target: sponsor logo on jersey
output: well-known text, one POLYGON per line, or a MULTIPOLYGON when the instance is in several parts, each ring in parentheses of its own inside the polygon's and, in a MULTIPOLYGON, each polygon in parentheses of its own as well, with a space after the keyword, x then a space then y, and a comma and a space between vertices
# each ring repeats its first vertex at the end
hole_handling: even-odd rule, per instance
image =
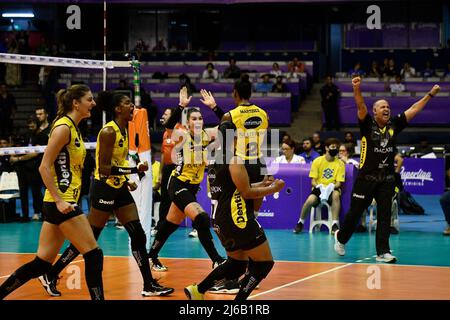
POLYGON ((233 193, 233 195, 231 201, 231 207, 232 219, 234 223, 238 228, 243 229, 246 227, 248 218, 246 210, 247 212, 245 201, 237 190, 233 193))
POLYGON ((365 195, 361 195, 354 193, 351 195, 355 198, 361 199, 365 199, 365 195))
POLYGON ((252 117, 248 119, 244 122, 244 127, 247 129, 254 129, 260 126, 262 123, 263 122, 261 118, 259 117, 252 117))
POLYGON ((323 177, 327 179, 331 179, 333 176, 334 170, 330 169, 332 168, 329 168, 325 169, 323 173, 323 177))
POLYGON ((394 151, 394 148, 392 146, 387 148, 386 148, 382 146, 382 148, 376 147, 374 147, 374 152, 376 153, 380 153, 384 154, 389 153, 394 151))
POLYGON ((68 189, 72 181, 72 174, 70 170, 70 158, 68 150, 65 147, 58 155, 56 160, 54 164, 56 176, 59 188, 62 193, 65 193, 68 189))

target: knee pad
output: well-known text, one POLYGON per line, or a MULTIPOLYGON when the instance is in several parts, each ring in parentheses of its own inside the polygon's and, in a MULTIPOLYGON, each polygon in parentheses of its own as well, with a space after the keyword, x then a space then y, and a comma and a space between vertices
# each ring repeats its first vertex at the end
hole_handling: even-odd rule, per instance
POLYGON ((253 275, 254 277, 260 281, 266 277, 272 269, 274 265, 274 261, 256 261, 250 260, 249 263, 249 274, 253 275))
POLYGON ((146 236, 141 224, 139 220, 133 220, 135 221, 131 221, 124 225, 124 226, 128 233, 131 240, 131 247, 133 251, 140 250, 138 249, 144 248, 145 250, 146 240, 146 236))
POLYGON ((198 231, 199 231, 202 229, 209 229, 211 224, 210 221, 209 215, 207 213, 203 212, 198 215, 197 216, 193 222, 192 226, 198 231))
POLYGON ((16 276, 20 279, 29 278, 27 279, 36 278, 47 273, 51 270, 52 265, 51 263, 41 259, 40 258, 36 256, 35 259, 30 262, 17 270, 16 272, 16 276))
POLYGON ((103 270, 103 253, 101 249, 97 247, 97 248, 94 249, 84 254, 83 257, 85 261, 85 270, 86 276, 100 272, 103 270))
POLYGON ((246 273, 248 263, 247 261, 239 260, 234 259, 230 257, 228 257, 226 262, 222 265, 225 269, 225 277, 227 280, 231 280, 239 278, 242 275, 246 273))

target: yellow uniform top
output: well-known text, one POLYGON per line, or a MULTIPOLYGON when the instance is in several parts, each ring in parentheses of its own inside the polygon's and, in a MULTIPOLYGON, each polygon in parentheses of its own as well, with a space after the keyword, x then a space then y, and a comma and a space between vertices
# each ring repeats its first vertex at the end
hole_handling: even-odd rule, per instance
POLYGON ((335 157, 333 161, 330 162, 326 160, 326 156, 324 155, 315 159, 312 163, 309 176, 311 178, 316 179, 317 183, 325 186, 331 183, 341 182, 345 182, 345 166, 344 162, 339 159, 335 157))
MULTIPOLYGON (((128 167, 128 163, 127 159, 128 153, 128 137, 126 129, 123 135, 120 128, 115 121, 111 121, 106 123, 100 131, 97 138, 96 155, 96 166, 94 176, 96 180, 102 180, 99 171, 99 161, 100 139, 100 135, 103 129, 107 127, 111 127, 115 132, 116 136, 112 155, 111 162, 111 166, 124 167, 128 167)), ((104 180, 108 185, 114 188, 119 188, 123 185, 126 180, 126 175, 111 175, 104 180)))
MULTIPOLYGON (((59 195, 64 201, 77 203, 81 192, 82 174, 82 170, 86 154, 86 149, 80 132, 78 128, 71 118, 67 116, 64 116, 55 122, 50 133, 50 137, 55 128, 59 126, 64 125, 68 127, 70 131, 70 135, 69 142, 62 148, 50 169, 59 195)), ((44 202, 56 202, 50 192, 46 189, 44 196, 44 202)))
MULTIPOLYGON (((177 152, 177 159, 176 166, 171 175, 184 182, 187 182, 191 184, 200 184, 203 179, 206 163, 207 153, 206 149, 209 144, 209 138, 207 133, 203 130, 202 131, 201 136, 195 138, 188 133, 186 136, 186 140, 177 152)), ((177 146, 175 146, 176 150, 177 146)))
MULTIPOLYGON (((153 180, 152 182, 152 186, 155 187, 156 183, 159 179, 160 170, 161 164, 160 162, 155 160, 152 164, 152 176, 153 180)), ((160 192, 161 188, 161 187, 156 191, 160 192)))
POLYGON ((236 154, 245 160, 256 159, 262 157, 261 149, 268 126, 268 118, 267 114, 264 110, 253 104, 249 105, 240 105, 229 112, 231 116, 232 122, 236 128, 236 134, 237 138, 236 147, 236 154))

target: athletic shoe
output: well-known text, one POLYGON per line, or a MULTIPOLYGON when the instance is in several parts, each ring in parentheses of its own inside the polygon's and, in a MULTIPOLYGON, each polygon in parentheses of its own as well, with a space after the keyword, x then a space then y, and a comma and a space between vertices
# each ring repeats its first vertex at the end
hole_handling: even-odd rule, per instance
POLYGON ((209 293, 218 294, 236 294, 238 293, 240 288, 239 283, 237 280, 228 280, 223 283, 219 285, 215 286, 208 290, 209 293))
POLYGON ((198 233, 196 229, 193 229, 188 235, 189 237, 194 238, 198 238, 198 233))
POLYGON ((297 234, 298 233, 302 232, 303 228, 303 224, 302 222, 298 222, 293 231, 293 232, 297 234))
POLYGON ((153 229, 151 231, 151 235, 150 233, 151 237, 155 237, 158 231, 159 230, 153 229))
POLYGON ((198 287, 196 284, 192 285, 191 285, 183 289, 186 296, 189 300, 204 300, 204 294, 203 294, 198 291, 198 287))
POLYGON ((165 272, 169 269, 164 265, 162 264, 158 258, 154 258, 153 260, 152 258, 152 270, 154 271, 161 272, 165 272))
POLYGON ((397 260, 395 256, 394 256, 390 253, 385 253, 381 255, 377 255, 376 260, 378 262, 391 263, 395 263, 397 260))
POLYGON ((443 235, 450 235, 450 226, 446 226, 448 227, 443 231, 443 235))
POLYGON ((399 234, 399 231, 394 227, 390 227, 390 234, 396 234, 394 235, 399 234))
POLYGON ((39 221, 40 219, 39 215, 36 213, 35 213, 32 218, 33 221, 39 221))
POLYGON ((212 269, 214 269, 221 265, 222 264, 226 262, 226 259, 225 259, 221 257, 220 257, 218 258, 217 259, 217 260, 213 262, 212 267, 212 269))
POLYGON ((38 277, 38 279, 46 291, 50 296, 58 297, 62 295, 61 294, 57 289, 56 286, 59 279, 59 277, 55 279, 50 279, 47 274, 45 274, 43 275, 38 277))
POLYGON ((334 233, 335 242, 334 247, 334 248, 337 253, 341 256, 344 256, 345 254, 345 245, 339 242, 337 236, 339 232, 339 230, 334 233))
POLYGON ((156 280, 154 280, 149 284, 144 286, 144 288, 141 292, 142 296, 148 297, 153 296, 165 296, 174 292, 173 288, 164 287, 159 284, 156 280))
POLYGON ((336 224, 334 224, 332 225, 331 234, 335 234, 339 229, 338 225, 336 224))

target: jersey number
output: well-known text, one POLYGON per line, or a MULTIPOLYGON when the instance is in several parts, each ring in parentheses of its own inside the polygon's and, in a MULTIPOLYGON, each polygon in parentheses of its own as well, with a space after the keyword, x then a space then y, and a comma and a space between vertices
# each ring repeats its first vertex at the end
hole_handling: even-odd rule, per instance
POLYGON ((114 184, 116 186, 118 186, 120 183, 120 179, 117 177, 112 178, 114 179, 113 185, 114 184))
POLYGON ((218 200, 211 199, 211 207, 212 207, 211 211, 212 219, 215 219, 216 212, 218 204, 218 200))

